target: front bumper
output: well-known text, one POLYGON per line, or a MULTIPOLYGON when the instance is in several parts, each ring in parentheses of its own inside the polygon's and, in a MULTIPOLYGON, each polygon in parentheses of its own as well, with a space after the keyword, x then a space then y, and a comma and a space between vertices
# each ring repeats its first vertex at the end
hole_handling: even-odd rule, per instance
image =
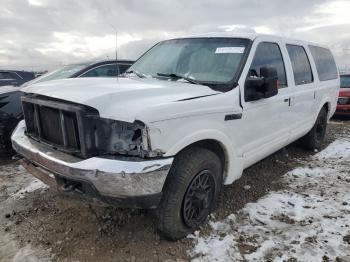
POLYGON ((138 208, 155 208, 159 203, 164 183, 173 162, 173 158, 167 158, 152 160, 126 160, 98 157, 94 157, 87 159, 82 159, 56 150, 48 146, 33 140, 25 135, 25 124, 22 120, 12 134, 12 145, 15 150, 38 169, 43 169, 51 173, 55 176, 56 180, 59 185, 63 183, 74 185, 79 185, 78 189, 87 195, 98 198, 104 202, 113 203, 119 206, 128 206, 138 208))

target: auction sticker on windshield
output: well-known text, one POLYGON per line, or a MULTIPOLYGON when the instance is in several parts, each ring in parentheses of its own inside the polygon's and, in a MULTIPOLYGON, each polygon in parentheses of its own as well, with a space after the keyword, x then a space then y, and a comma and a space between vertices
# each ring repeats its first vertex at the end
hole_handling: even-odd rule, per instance
POLYGON ((245 47, 218 47, 215 52, 216 53, 244 53, 245 47))

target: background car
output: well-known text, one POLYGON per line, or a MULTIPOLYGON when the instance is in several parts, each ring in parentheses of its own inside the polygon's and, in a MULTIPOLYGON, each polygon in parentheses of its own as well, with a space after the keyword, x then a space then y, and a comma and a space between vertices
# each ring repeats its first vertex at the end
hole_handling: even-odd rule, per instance
POLYGON ((350 74, 345 74, 340 76, 341 88, 339 94, 338 102, 336 112, 337 115, 349 115, 350 117, 350 74))
POLYGON ((118 67, 117 69, 115 61, 107 60, 106 61, 85 63, 67 65, 60 68, 56 70, 43 75, 37 78, 32 81, 26 83, 24 86, 28 86, 29 85, 34 84, 45 81, 61 79, 67 78, 88 77, 115 77, 119 74, 123 73, 132 65, 134 61, 128 60, 118 60, 118 67))
MULTIPOLYGON (((22 87, 46 81, 68 78, 87 77, 114 77, 125 72, 133 63, 133 61, 127 60, 118 60, 118 67, 117 69, 115 61, 109 61, 105 61, 90 63, 83 63, 64 66, 56 70, 26 83, 22 85, 22 87)), ((10 137, 13 130, 17 124, 23 117, 21 102, 20 98, 22 93, 19 87, 0 87, 0 153, 6 151, 10 146, 10 137)))
POLYGON ((34 73, 30 72, 23 71, 5 70, 0 70, 0 87, 3 86, 19 86, 35 78, 35 77, 34 73))

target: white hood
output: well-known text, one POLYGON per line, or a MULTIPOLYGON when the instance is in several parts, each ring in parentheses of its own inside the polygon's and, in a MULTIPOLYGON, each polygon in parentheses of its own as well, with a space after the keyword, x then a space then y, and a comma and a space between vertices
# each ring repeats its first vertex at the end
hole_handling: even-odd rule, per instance
MULTIPOLYGON (((174 103, 179 100, 211 95, 219 93, 206 86, 192 84, 182 81, 171 81, 143 78, 80 78, 78 79, 67 79, 44 82, 29 86, 23 89, 24 92, 38 94, 69 101, 90 106, 98 110, 101 117, 131 122, 136 121, 138 115, 153 108, 166 104, 174 103)), ((158 116, 154 116, 155 120, 158 116)))

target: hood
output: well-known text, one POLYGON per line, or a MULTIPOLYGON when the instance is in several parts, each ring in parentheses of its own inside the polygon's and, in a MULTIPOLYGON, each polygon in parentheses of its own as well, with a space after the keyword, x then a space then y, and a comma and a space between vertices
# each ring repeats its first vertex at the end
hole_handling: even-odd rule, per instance
POLYGON ((21 91, 28 93, 38 94, 81 104, 90 106, 98 110, 101 117, 131 122, 137 120, 137 115, 154 107, 166 104, 178 102, 177 101, 209 96, 220 93, 206 86, 190 84, 184 81, 171 81, 143 78, 77 78, 75 79, 67 79, 44 82, 26 87, 21 91))

